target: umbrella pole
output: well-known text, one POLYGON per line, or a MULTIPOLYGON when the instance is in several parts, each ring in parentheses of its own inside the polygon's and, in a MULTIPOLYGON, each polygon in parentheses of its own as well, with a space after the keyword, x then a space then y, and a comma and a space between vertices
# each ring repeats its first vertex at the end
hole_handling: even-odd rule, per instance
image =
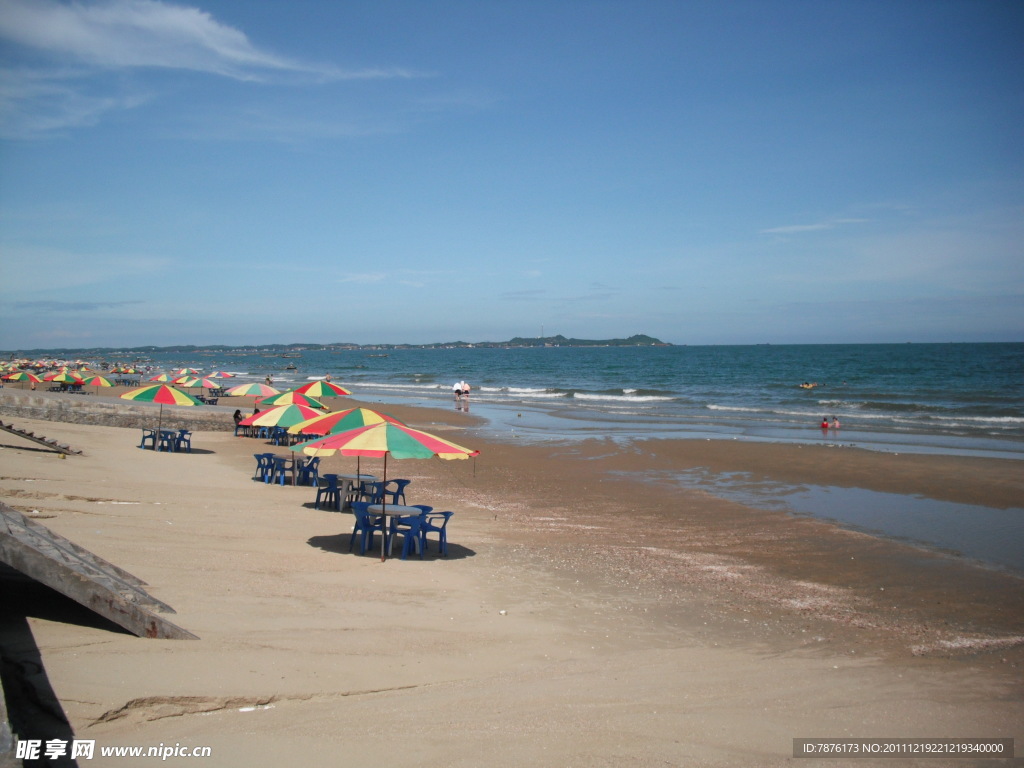
POLYGON ((161 434, 162 422, 162 403, 160 403, 158 418, 158 428, 155 436, 154 437, 154 444, 153 448, 154 452, 157 452, 161 434))
MULTIPOLYGON (((382 518, 381 562, 385 562, 385 541, 387 537, 387 533, 388 521, 386 513, 386 496, 382 493, 382 518)), ((384 464, 382 490, 386 486, 387 468, 387 452, 384 453, 384 464)))

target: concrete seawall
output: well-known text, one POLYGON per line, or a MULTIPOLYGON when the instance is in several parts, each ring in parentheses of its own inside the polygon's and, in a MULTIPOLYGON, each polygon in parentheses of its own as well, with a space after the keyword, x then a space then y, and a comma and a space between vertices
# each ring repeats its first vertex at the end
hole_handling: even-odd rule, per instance
MULTIPOLYGON (((155 427, 160 409, 159 405, 135 403, 116 398, 87 394, 50 393, 3 387, 0 391, 0 416, 6 420, 15 420, 19 417, 50 421, 89 424, 132 428, 155 427)), ((218 405, 189 407, 163 406, 162 425, 168 428, 182 428, 194 431, 234 431, 233 415, 235 407, 218 405)))

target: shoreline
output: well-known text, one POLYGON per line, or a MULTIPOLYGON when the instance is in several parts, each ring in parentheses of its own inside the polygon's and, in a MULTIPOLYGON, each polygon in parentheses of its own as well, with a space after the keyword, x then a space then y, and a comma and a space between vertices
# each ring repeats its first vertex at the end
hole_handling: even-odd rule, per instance
MULTIPOLYGON (((495 705, 483 703, 491 681, 503 680, 517 734, 468 728, 466 742, 484 753, 426 747, 434 763, 468 765, 501 743, 524 764, 572 764, 565 751, 605 738, 561 707, 550 680, 570 680, 586 711, 611 694, 625 701, 653 701, 684 741, 674 747, 638 738, 648 727, 625 711, 614 718, 622 738, 649 759, 688 756, 709 765, 730 765, 747 749, 771 766, 789 761, 780 735, 933 735, 932 724, 956 735, 1021 736, 1024 597, 1021 578, 819 521, 760 510, 650 477, 694 466, 791 482, 900 491, 953 501, 1016 506, 1024 489, 1016 461, 763 444, 742 441, 590 440, 528 445, 474 438, 483 421, 459 412, 394 405, 386 410, 428 431, 463 432, 455 441, 482 449, 477 460, 395 462, 423 502, 456 511, 450 535, 451 558, 380 562, 348 555, 343 519, 309 507, 310 489, 261 487, 250 480, 251 454, 264 444, 216 430, 196 434, 191 456, 138 451, 131 427, 32 421, 46 435, 88 450, 60 463, 2 433, 3 491, 21 512, 37 508, 46 525, 145 579, 210 650, 120 636, 92 627, 32 617, 33 631, 75 730, 134 744, 145 736, 173 742, 194 731, 245 752, 243 716, 222 714, 217 724, 188 716, 152 718, 154 704, 136 704, 123 716, 96 719, 135 700, 161 698, 168 712, 185 707, 184 698, 270 697, 269 733, 308 733, 305 755, 339 741, 367 757, 378 752, 341 733, 312 735, 317 706, 349 719, 386 706, 413 715, 421 701, 453 703, 456 721, 468 724, 495 705), (546 761, 518 736, 530 732, 532 696, 561 712, 565 746, 538 737, 550 750, 546 761), (786 717, 745 734, 760 696, 774 696, 786 717), (686 726, 695 711, 730 735, 712 748, 686 726), (721 711, 710 705, 729 690, 745 693, 721 711), (150 674, 152 653, 168 659, 168 670, 150 674), (636 673, 614 682, 607 675, 625 664, 636 673), (372 690, 380 694, 331 696, 330 691, 372 690), (288 672, 273 684, 267 663, 288 672), (410 676, 428 688, 398 689, 410 676), (413 624, 429 643, 405 637, 413 624), (678 692, 704 693, 685 706, 678 692), (221 665, 221 678, 195 673, 221 665), (182 471, 196 487, 181 487, 182 471), (827 710, 843 700, 844 714, 827 710)), ((105 398, 65 395, 78 411, 105 398)), ((400 765, 430 765, 422 755, 396 761, 400 765)))

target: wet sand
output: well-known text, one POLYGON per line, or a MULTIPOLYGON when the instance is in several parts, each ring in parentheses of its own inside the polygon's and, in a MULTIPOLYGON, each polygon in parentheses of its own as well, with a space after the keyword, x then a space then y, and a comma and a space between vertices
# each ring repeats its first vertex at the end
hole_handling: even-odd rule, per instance
MULTIPOLYGON (((312 509, 313 490, 252 482, 253 453, 280 449, 224 431, 197 431, 192 455, 139 451, 137 428, 102 425, 139 407, 104 397, 64 395, 64 416, 99 423, 49 422, 11 413, 17 389, 4 388, 0 417, 86 451, 65 461, 12 435, 0 432, 0 484, 5 502, 147 581, 151 593, 178 610, 170 619, 201 637, 195 641, 142 640, 98 622, 67 601, 49 596, 17 601, 75 736, 106 745, 211 745, 216 765, 328 764, 445 765, 778 765, 790 762, 796 737, 1021 737, 1024 651, 1024 591, 1019 577, 814 520, 754 509, 669 482, 672 471, 697 467, 787 482, 864 488, 974 504, 1019 507, 1024 491, 1020 462, 724 441, 644 440, 625 447, 604 440, 536 446, 480 442, 472 434, 473 417, 446 409, 382 408, 417 426, 482 450, 475 461, 389 461, 390 472, 413 480, 409 501, 452 510, 449 557, 387 561, 348 553, 351 516, 312 509)), ((165 423, 197 418, 188 411, 221 414, 227 426, 233 406, 215 409, 165 409, 165 423)), ((331 456, 320 471, 352 471, 355 460, 331 456)), ((929 759, 927 765, 969 765, 971 761, 929 759)), ((362 467, 379 473, 381 463, 367 458, 362 467)))

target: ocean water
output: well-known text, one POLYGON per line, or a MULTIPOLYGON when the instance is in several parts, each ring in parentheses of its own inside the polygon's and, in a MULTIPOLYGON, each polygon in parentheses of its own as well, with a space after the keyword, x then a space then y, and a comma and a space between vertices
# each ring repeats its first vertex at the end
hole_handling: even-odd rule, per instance
POLYGON ((270 374, 277 388, 286 389, 326 375, 352 390, 355 397, 373 402, 453 407, 452 384, 461 378, 472 385, 471 412, 486 418, 492 434, 526 440, 562 439, 606 434, 614 436, 716 437, 787 442, 833 442, 886 451, 944 452, 1024 458, 1024 343, 945 344, 694 346, 661 347, 410 349, 379 351, 303 350, 296 358, 250 353, 198 353, 188 358, 167 354, 152 355, 148 364, 159 369, 188 365, 205 371, 226 370, 239 374, 238 381, 262 380, 270 374), (820 430, 821 418, 837 416, 840 430, 820 430), (809 389, 798 386, 805 382, 819 385, 809 389))

